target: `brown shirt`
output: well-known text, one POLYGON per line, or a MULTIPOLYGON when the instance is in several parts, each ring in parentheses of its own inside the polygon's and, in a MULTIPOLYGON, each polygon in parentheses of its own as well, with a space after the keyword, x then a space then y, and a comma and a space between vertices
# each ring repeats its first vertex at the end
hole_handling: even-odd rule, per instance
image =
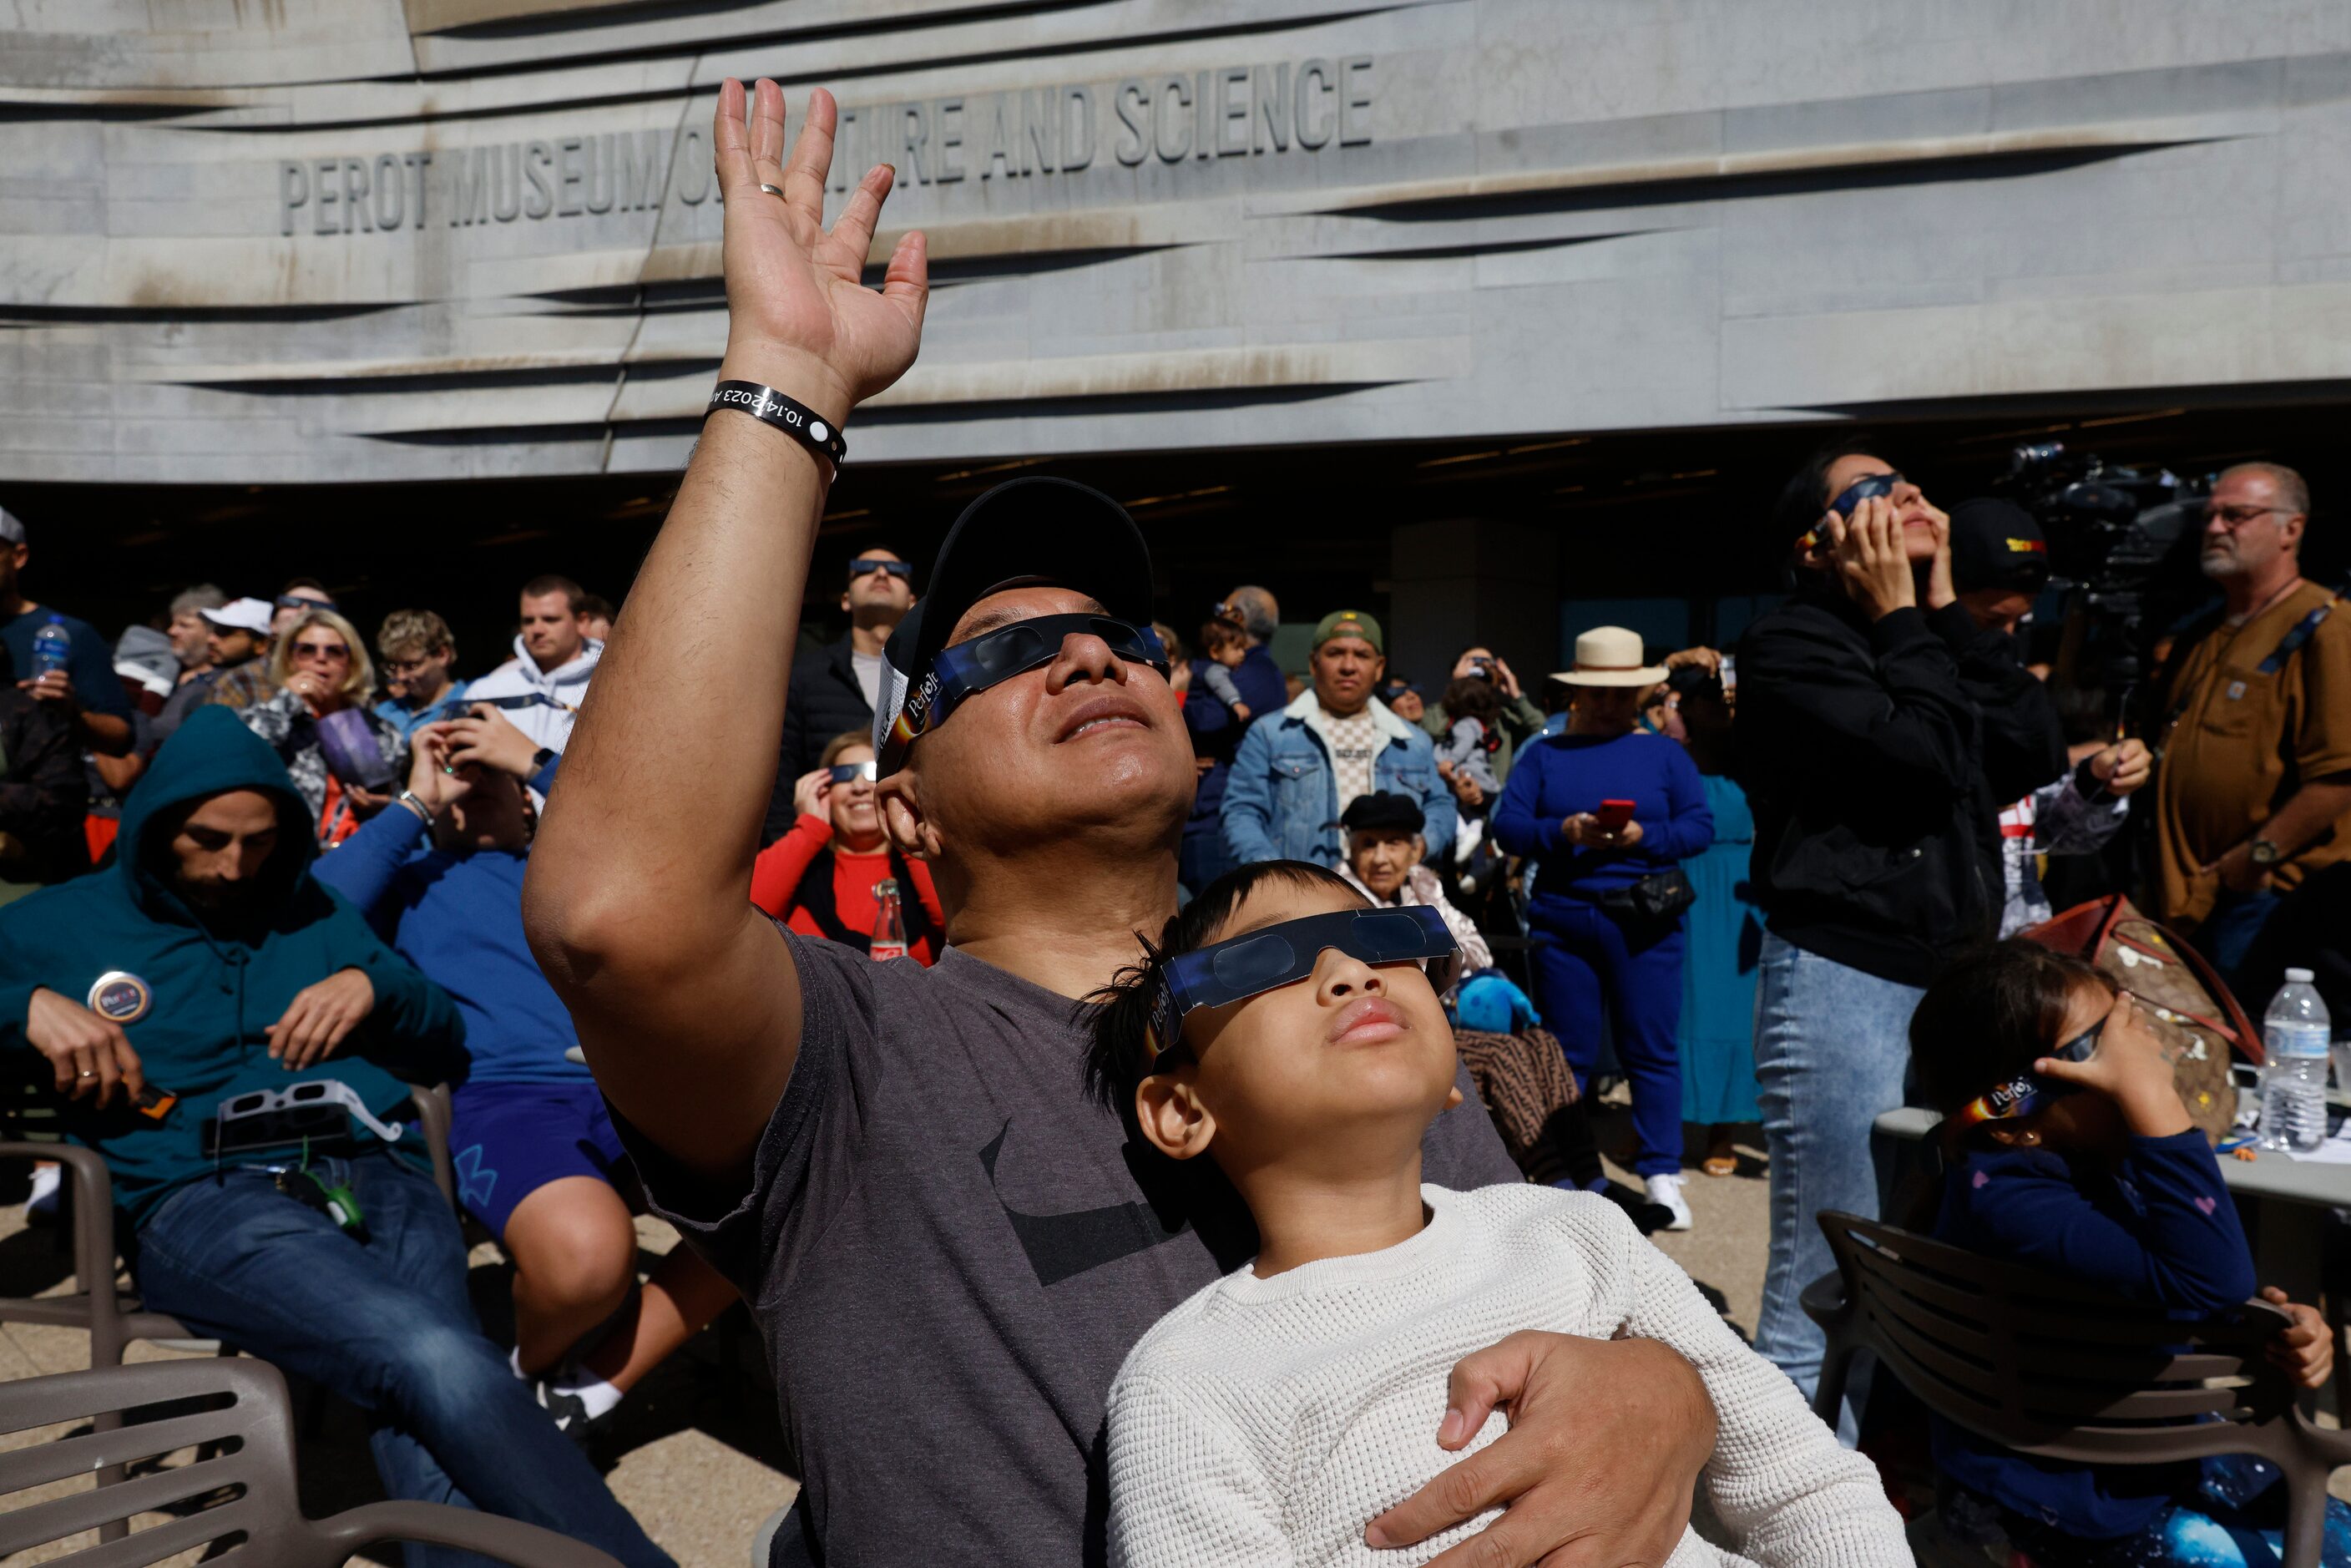
MULTIPOLYGON (((2210 914, 2219 889, 2218 878, 2201 869, 2252 835, 2307 782, 2351 770, 2351 604, 2340 604, 2273 674, 2259 669, 2311 612, 2330 601, 2326 589, 2304 582, 2241 627, 2221 623, 2180 658, 2162 711, 2179 716, 2156 740, 2164 754, 2154 782, 2155 889, 2163 918, 2191 927, 2210 914)), ((2321 833, 2275 869, 2274 885, 2290 889, 2311 873, 2351 856, 2351 818, 2321 833)))

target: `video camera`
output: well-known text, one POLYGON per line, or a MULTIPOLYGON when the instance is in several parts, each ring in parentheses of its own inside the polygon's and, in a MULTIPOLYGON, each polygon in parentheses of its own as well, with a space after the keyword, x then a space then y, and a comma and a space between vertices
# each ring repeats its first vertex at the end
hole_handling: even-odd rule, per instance
POLYGON ((2130 687, 2152 670, 2155 643, 2210 594, 2197 568, 2204 504, 2210 478, 2183 479, 2168 470, 2116 465, 2053 441, 2015 447, 2009 471, 1994 488, 2035 516, 2048 539, 2053 591, 2063 595, 2064 612, 2043 629, 2058 644, 2034 653, 2060 665, 2061 678, 2115 716, 2130 687))

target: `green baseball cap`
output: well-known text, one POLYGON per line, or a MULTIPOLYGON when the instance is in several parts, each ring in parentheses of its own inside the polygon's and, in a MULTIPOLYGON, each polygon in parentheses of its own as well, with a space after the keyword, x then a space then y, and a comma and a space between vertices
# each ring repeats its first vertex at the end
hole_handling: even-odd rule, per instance
POLYGON ((1332 639, 1343 636, 1357 636, 1367 642, 1379 655, 1384 656, 1384 638, 1379 622, 1368 613, 1353 610, 1340 610, 1327 614, 1318 624, 1312 639, 1312 648, 1318 649, 1332 639))

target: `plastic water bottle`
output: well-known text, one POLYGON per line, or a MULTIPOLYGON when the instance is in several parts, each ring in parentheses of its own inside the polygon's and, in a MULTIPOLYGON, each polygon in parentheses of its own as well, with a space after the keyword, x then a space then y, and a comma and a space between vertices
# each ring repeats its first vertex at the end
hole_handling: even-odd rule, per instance
POLYGON ((2266 1058, 2262 1097, 2262 1148, 2304 1154, 2315 1149, 2326 1137, 2325 1089, 2330 1024, 2328 1011, 2313 984, 2314 973, 2305 968, 2287 968, 2284 984, 2264 1013, 2262 1034, 2266 1058))
POLYGON ((63 615, 51 614, 47 623, 37 630, 33 638, 33 660, 35 679, 54 672, 63 672, 68 667, 71 647, 71 636, 64 622, 63 615))
POLYGON ((908 951, 898 883, 894 878, 884 878, 875 883, 874 891, 877 911, 869 947, 870 957, 878 961, 904 957, 908 951))

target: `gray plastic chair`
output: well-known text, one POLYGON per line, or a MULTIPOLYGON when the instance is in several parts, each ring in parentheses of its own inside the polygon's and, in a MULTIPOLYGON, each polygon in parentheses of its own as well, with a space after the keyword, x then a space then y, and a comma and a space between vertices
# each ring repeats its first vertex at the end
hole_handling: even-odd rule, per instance
POLYGON ((89 1568, 141 1568, 196 1546, 243 1537, 206 1560, 258 1568, 338 1568, 352 1553, 376 1542, 413 1541, 470 1551, 522 1568, 621 1568, 610 1555, 549 1530, 470 1510, 416 1502, 381 1502, 313 1521, 299 1511, 290 1406, 284 1380, 275 1368, 258 1361, 196 1359, 103 1368, 0 1384, 0 1430, 13 1431, 110 1415, 118 1424, 0 1454, 0 1496, 187 1448, 198 1450, 192 1462, 0 1512, 0 1559, 150 1511, 179 1512, 176 1518, 72 1556, 89 1568), (139 1406, 204 1400, 210 1407, 124 1426, 120 1417, 139 1406))
POLYGON ((2001 1262, 1888 1225, 1831 1210, 1818 1216, 1839 1266, 1804 1291, 1801 1304, 1829 1335, 1814 1410, 1834 1426, 1854 1355, 1865 1349, 1933 1412, 2022 1454, 2105 1466, 2160 1464, 2226 1454, 2251 1454, 2277 1464, 2290 1490, 2284 1568, 2319 1568, 2330 1470, 2351 1460, 2351 1431, 2320 1429, 2302 1412, 2292 1380, 2264 1359, 2265 1342, 2291 1321, 2275 1308, 2255 1300, 2227 1319, 2182 1323, 2138 1303, 2036 1270, 2001 1262))

